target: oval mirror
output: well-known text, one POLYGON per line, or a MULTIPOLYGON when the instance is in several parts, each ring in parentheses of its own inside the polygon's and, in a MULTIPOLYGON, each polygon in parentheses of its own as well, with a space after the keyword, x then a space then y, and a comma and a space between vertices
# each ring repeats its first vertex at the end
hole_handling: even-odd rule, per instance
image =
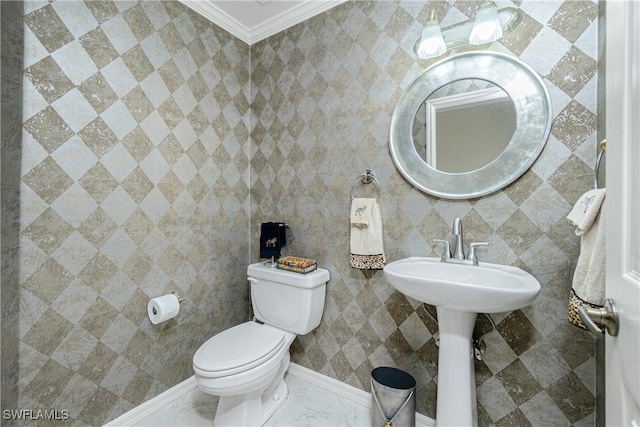
POLYGON ((392 116, 390 132, 390 150, 394 163, 403 176, 419 189, 435 196, 451 199, 474 198, 497 191, 521 176, 533 163, 543 149, 550 132, 552 117, 550 96, 542 80, 536 72, 517 58, 496 52, 483 51, 464 53, 447 58, 433 65, 417 78, 400 98, 392 116))

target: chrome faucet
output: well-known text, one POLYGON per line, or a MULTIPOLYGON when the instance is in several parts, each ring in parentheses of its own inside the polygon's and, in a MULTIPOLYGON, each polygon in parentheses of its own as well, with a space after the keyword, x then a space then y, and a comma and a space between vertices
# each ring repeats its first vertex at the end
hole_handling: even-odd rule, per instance
POLYGON ((452 229, 452 233, 455 237, 455 250, 452 256, 453 259, 464 260, 465 256, 463 244, 462 223, 460 218, 455 218, 452 229))
POLYGON ((434 242, 443 243, 445 247, 441 257, 441 262, 449 262, 461 264, 465 264, 477 266, 478 264, 478 260, 476 252, 477 247, 482 246, 488 246, 488 243, 484 242, 475 242, 470 244, 468 254, 465 258, 464 246, 463 243, 462 224, 460 218, 455 218, 453 226, 452 233, 455 237, 455 247, 453 255, 451 253, 449 240, 434 239, 434 242))

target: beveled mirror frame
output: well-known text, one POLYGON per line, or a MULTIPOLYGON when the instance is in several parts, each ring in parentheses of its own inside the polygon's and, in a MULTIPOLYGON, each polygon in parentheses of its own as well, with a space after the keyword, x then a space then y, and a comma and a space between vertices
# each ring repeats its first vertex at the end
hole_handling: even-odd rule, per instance
POLYGON ((391 156, 399 172, 417 188, 429 194, 446 199, 464 199, 475 198, 495 192, 517 179, 533 164, 544 148, 550 132, 552 120, 551 99, 542 79, 531 67, 514 56, 490 51, 473 51, 455 55, 440 61, 427 68, 409 87, 399 100, 392 115, 389 144, 391 156), (516 114, 516 129, 506 149, 493 161, 480 169, 464 173, 449 173, 436 170, 419 157, 413 142, 412 123, 419 107, 435 91, 447 84, 464 79, 480 79, 490 82, 504 90, 512 100, 516 114))

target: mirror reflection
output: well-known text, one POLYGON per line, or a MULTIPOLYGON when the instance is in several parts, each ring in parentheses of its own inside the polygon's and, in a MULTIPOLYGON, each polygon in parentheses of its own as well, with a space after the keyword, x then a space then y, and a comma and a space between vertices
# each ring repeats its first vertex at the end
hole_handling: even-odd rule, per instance
POLYGON ((551 100, 543 81, 536 71, 514 56, 491 51, 471 51, 446 58, 430 66, 401 95, 391 118, 389 138, 389 151, 398 171, 416 188, 434 196, 449 199, 470 199, 493 193, 517 179, 532 165, 543 149, 551 129, 551 100), (473 98, 481 99, 479 106, 469 107, 473 98), (452 105, 465 105, 463 109, 440 107, 452 105), (502 141, 491 149, 489 142, 502 141), (467 161, 483 158, 473 164, 467 161), (469 87, 478 88, 470 92, 469 87), (473 152, 470 156, 462 154, 473 152))
POLYGON ((443 86, 429 95, 417 110, 412 126, 412 139, 418 156, 427 164, 436 170, 449 173, 465 173, 479 169, 489 164, 501 154, 509 143, 516 129, 516 113, 512 100, 504 90, 489 81, 477 79, 463 79, 443 86))

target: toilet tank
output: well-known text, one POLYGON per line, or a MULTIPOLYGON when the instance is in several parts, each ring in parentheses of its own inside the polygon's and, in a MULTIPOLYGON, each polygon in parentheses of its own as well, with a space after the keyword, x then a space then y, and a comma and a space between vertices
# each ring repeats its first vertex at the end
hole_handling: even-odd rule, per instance
POLYGON ((249 265, 247 272, 251 288, 252 303, 254 314, 258 320, 275 327, 297 334, 303 335, 308 333, 319 325, 324 308, 326 285, 330 278, 329 271, 321 268, 306 274, 301 274, 273 268, 268 264, 262 262, 249 265))

